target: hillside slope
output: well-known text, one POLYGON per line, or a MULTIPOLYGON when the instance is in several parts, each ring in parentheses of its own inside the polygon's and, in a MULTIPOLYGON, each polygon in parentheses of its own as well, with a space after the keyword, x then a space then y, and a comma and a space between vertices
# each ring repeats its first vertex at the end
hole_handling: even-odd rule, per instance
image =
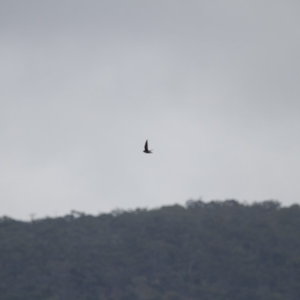
POLYGON ((300 299, 300 208, 297 204, 290 207, 281 207, 278 202, 268 201, 251 205, 244 205, 232 200, 227 201, 204 203, 200 201, 188 201, 186 206, 175 205, 153 210, 117 211, 97 216, 92 216, 74 212, 64 217, 53 219, 49 218, 27 222, 21 222, 5 217, 0 218, 0 300, 6 300, 93 300, 97 299, 106 300, 194 300, 198 299, 213 300, 225 299, 232 300, 296 300, 300 299))

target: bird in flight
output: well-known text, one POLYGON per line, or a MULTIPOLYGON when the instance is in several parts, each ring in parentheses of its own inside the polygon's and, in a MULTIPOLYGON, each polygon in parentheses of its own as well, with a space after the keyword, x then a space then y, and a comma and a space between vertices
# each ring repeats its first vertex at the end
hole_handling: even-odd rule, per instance
POLYGON ((151 154, 153 150, 148 150, 148 141, 147 139, 144 147, 144 151, 142 152, 149 154, 151 154))

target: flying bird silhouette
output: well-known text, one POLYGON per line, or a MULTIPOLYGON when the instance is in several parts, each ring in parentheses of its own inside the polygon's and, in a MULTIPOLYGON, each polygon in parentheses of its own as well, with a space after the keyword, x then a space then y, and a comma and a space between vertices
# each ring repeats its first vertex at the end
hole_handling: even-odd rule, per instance
POLYGON ((148 141, 147 139, 144 147, 144 151, 142 152, 149 154, 151 154, 153 150, 148 150, 148 141))

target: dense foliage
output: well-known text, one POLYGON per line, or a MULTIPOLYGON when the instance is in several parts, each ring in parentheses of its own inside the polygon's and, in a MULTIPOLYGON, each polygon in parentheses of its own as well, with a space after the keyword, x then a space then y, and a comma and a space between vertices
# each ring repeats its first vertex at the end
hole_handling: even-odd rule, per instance
POLYGON ((63 217, 53 219, 49 218, 27 222, 18 221, 5 217, 0 218, 0 300, 7 300, 109 300, 194 300, 198 299, 213 300, 300 300, 300 208, 297 204, 286 208, 274 201, 245 205, 232 200, 222 202, 188 201, 185 207, 176 205, 153 210, 115 211, 109 214, 102 214, 96 217, 75 212, 63 217))

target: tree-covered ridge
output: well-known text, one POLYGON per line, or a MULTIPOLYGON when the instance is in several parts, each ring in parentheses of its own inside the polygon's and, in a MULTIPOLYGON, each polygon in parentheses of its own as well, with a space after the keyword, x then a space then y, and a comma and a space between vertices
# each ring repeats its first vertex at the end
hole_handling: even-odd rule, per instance
POLYGON ((237 300, 252 299, 271 300, 300 300, 300 206, 281 207, 278 202, 270 201, 248 205, 241 204, 234 200, 205 202, 199 201, 188 201, 185 206, 174 205, 152 210, 118 211, 97 216, 92 216, 74 212, 64 217, 23 222, 4 217, 0 218, 0 300, 71 300, 75 299, 90 300, 98 299, 105 300, 177 300, 220 299, 237 300))

